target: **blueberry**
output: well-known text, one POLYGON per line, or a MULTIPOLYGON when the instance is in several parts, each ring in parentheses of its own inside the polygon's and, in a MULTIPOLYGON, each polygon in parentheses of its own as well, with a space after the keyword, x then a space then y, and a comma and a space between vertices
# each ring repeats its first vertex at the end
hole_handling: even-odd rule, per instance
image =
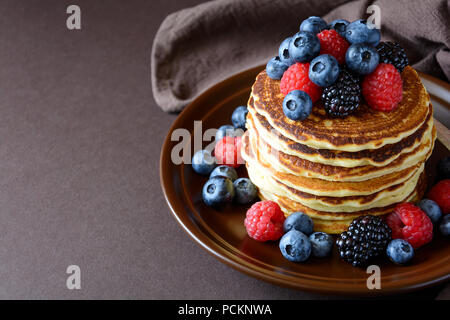
POLYGON ((269 60, 269 61, 266 66, 266 72, 268 76, 272 79, 276 80, 280 80, 282 77, 284 73, 288 68, 289 66, 285 64, 280 60, 279 56, 277 56, 269 60))
POLYGON ((306 92, 299 90, 293 90, 284 97, 283 104, 283 111, 286 116, 290 119, 295 120, 303 120, 307 118, 310 114, 312 110, 312 100, 306 92))
POLYGON ((204 175, 209 175, 217 165, 215 159, 208 150, 200 150, 196 152, 192 158, 192 166, 193 170, 199 174, 204 175))
POLYGON ((235 191, 236 191, 235 199, 238 203, 243 204, 247 204, 253 201, 257 196, 257 190, 256 186, 252 183, 250 179, 246 178, 240 178, 235 181, 234 182, 235 191))
POLYGON ((369 74, 373 72, 377 66, 379 62, 379 55, 377 51, 373 46, 366 44, 352 44, 348 49, 346 53, 346 63, 350 70, 361 75, 369 74))
POLYGON ((309 216, 302 212, 295 212, 288 216, 284 222, 283 227, 283 231, 286 232, 291 231, 289 230, 294 229, 303 233, 307 235, 309 235, 313 233, 313 222, 311 218, 309 216))
POLYGON ((374 46, 378 45, 380 38, 380 30, 375 28, 371 26, 368 26, 366 20, 361 19, 353 22, 347 25, 345 33, 345 37, 349 43, 354 44, 361 43, 365 43, 370 44, 374 46))
POLYGON ((349 24, 349 21, 342 19, 338 19, 333 21, 329 24, 329 28, 336 30, 342 37, 345 37, 345 33, 346 29, 349 24))
POLYGON ((223 165, 221 165, 217 167, 211 172, 210 178, 212 178, 216 176, 220 176, 228 178, 232 181, 235 181, 238 177, 238 175, 235 169, 229 166, 223 165))
POLYGON ((291 41, 289 45, 289 53, 293 60, 297 62, 308 62, 318 55, 320 51, 320 42, 318 38, 315 34, 309 32, 301 31, 293 36, 291 41))
POLYGON ((233 124, 236 129, 240 129, 245 130, 246 118, 248 111, 247 107, 245 106, 239 106, 233 111, 231 119, 233 124))
POLYGON ((282 236, 279 243, 279 247, 282 254, 287 260, 295 262, 301 262, 306 261, 310 257, 311 253, 311 243, 309 239, 306 235, 299 231, 295 230, 291 230, 282 236))
POLYGON ((313 33, 314 34, 320 33, 323 30, 327 28, 327 24, 322 18, 315 16, 311 16, 303 21, 300 26, 300 31, 304 31, 313 33))
POLYGON ((424 199, 419 202, 418 206, 424 211, 433 223, 433 224, 437 224, 440 219, 442 215, 442 212, 440 208, 436 202, 432 200, 428 199, 424 199))
POLYGON ((327 87, 333 84, 338 78, 340 69, 339 64, 335 57, 327 54, 323 54, 313 59, 310 64, 309 71, 309 77, 311 81, 318 85, 323 87, 327 87))
POLYGON ((292 38, 293 37, 288 37, 290 38, 286 38, 281 44, 279 48, 278 55, 281 62, 288 66, 292 65, 294 62, 294 61, 290 55, 289 50, 289 45, 292 38))
POLYGON ((414 250, 412 246, 406 241, 402 239, 395 239, 390 242, 387 247, 386 252, 391 261, 398 264, 405 264, 407 263, 413 258, 414 254, 414 250))
POLYGON ((214 207, 218 207, 227 203, 231 203, 235 195, 235 191, 234 189, 233 182, 229 179, 225 177, 220 176, 216 176, 211 178, 207 181, 203 187, 202 193, 203 199, 206 205, 214 207))
POLYGON ((215 137, 215 141, 217 142, 221 140, 226 136, 233 137, 235 137, 239 135, 233 125, 224 125, 220 127, 216 133, 215 137))
POLYGON ((440 179, 450 179, 450 157, 444 157, 446 158, 442 158, 438 163, 438 175, 440 179))
POLYGON ((311 234, 309 238, 311 243, 312 249, 312 255, 315 257, 324 257, 328 256, 331 252, 333 245, 333 239, 330 235, 323 232, 316 232, 312 234, 311 234))
POLYGON ((445 236, 448 237, 450 236, 450 214, 446 214, 448 215, 445 215, 441 223, 439 228, 441 233, 445 236))

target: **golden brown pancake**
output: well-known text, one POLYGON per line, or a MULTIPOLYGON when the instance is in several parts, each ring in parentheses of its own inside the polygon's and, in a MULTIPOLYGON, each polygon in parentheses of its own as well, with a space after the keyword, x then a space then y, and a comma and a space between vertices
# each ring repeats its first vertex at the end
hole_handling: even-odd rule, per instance
POLYGON ((242 140, 247 140, 251 138, 255 150, 259 150, 259 155, 275 170, 281 172, 309 178, 315 178, 330 181, 360 181, 372 179, 408 168, 419 162, 425 161, 431 154, 436 136, 436 128, 433 127, 432 134, 432 138, 427 140, 412 151, 406 153, 402 153, 399 157, 384 167, 368 165, 348 168, 317 163, 288 154, 276 149, 273 145, 267 143, 259 136, 259 132, 254 129, 251 114, 247 121, 248 129, 247 133, 242 140))
POLYGON ((356 152, 340 151, 324 149, 315 149, 294 141, 288 138, 279 132, 262 116, 254 111, 250 99, 248 107, 249 111, 247 116, 249 129, 254 128, 255 131, 261 132, 261 136, 268 144, 276 146, 281 151, 313 162, 337 166, 354 168, 353 167, 366 165, 381 166, 385 166, 399 157, 402 153, 406 153, 411 151, 418 147, 421 143, 431 135, 432 127, 432 108, 430 103, 430 111, 427 116, 425 121, 417 131, 398 142, 393 144, 388 144, 378 149, 373 149, 361 150, 356 152))
POLYGON ((421 127, 426 120, 429 112, 429 97, 416 71, 408 65, 402 72, 403 88, 403 97, 397 108, 390 112, 381 112, 374 110, 363 103, 354 114, 342 119, 331 118, 325 111, 321 103, 315 103, 311 115, 303 121, 293 121, 285 116, 282 109, 284 95, 280 92, 279 81, 269 78, 264 70, 257 77, 252 89, 252 96, 255 108, 259 114, 263 115, 272 126, 286 137, 311 148, 336 150, 353 152, 368 149, 377 149, 387 144, 393 144, 412 134, 421 127))

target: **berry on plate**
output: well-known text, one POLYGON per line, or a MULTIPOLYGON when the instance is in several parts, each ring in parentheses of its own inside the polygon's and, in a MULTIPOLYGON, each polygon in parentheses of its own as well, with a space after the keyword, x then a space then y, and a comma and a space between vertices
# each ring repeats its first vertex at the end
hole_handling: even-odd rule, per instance
POLYGON ((238 175, 235 169, 229 166, 225 165, 220 165, 213 170, 210 175, 210 178, 217 176, 220 176, 228 178, 232 181, 235 181, 238 177, 238 175))
POLYGON ((377 66, 374 72, 366 76, 365 77, 362 84, 362 92, 365 99, 369 106, 374 109, 380 111, 391 111, 397 108, 398 105, 402 99, 403 88, 402 87, 402 80, 399 72, 393 65, 382 63, 377 66))
POLYGON ((345 57, 348 47, 349 49, 349 44, 337 31, 332 29, 333 30, 324 30, 316 36, 320 39, 320 54, 328 54, 334 56, 340 65, 345 63, 345 57))
POLYGON ((303 91, 299 90, 293 90, 286 95, 283 101, 283 112, 289 119, 294 120, 303 120, 307 118, 310 114, 312 110, 312 103, 311 99, 307 93, 303 91))
POLYGON ((402 239, 407 241, 416 249, 430 242, 433 237, 433 225, 429 217, 418 207, 410 203, 402 203, 397 205, 393 213, 392 213, 386 218, 387 223, 392 230, 392 239, 402 239))
POLYGON ((444 179, 450 179, 450 157, 447 157, 440 159, 437 166, 437 170, 439 178, 444 179))
POLYGON ((215 159, 208 150, 200 150, 196 152, 192 158, 192 166, 193 170, 199 174, 203 175, 207 175, 211 173, 216 166, 217 165, 215 159))
POLYGON ((314 34, 309 32, 301 31, 293 36, 290 42, 289 47, 289 54, 292 59, 296 62, 308 62, 318 55, 320 51, 320 43, 319 38, 314 34))
POLYGON ((356 73, 361 75, 365 75, 369 74, 373 72, 377 66, 379 62, 379 55, 376 49, 372 46, 368 44, 364 43, 358 43, 356 44, 352 44, 348 49, 346 53, 345 59, 347 67, 352 71, 356 73))
POLYGON ((279 55, 279 58, 281 62, 288 66, 292 65, 294 62, 294 61, 289 52, 289 45, 292 38, 293 37, 288 37, 290 38, 286 38, 281 44, 278 51, 279 55))
POLYGON ((304 234, 296 230, 291 230, 283 235, 279 243, 279 247, 282 254, 287 260, 294 262, 301 262, 305 261, 310 257, 311 253, 311 243, 308 237, 304 234))
POLYGON ((422 199, 418 204, 418 205, 427 215, 433 223, 433 224, 437 224, 442 216, 442 212, 440 208, 436 202, 432 200, 428 199, 422 199))
POLYGON ((304 31, 316 34, 327 28, 327 24, 322 18, 315 16, 311 16, 303 21, 300 26, 300 31, 304 31))
POLYGON ((323 87, 327 87, 333 84, 337 79, 339 75, 340 70, 338 61, 332 55, 326 54, 322 54, 312 60, 310 64, 309 73, 309 77, 312 82, 318 85, 323 87))
POLYGON ((338 19, 333 21, 329 24, 329 28, 332 29, 336 30, 342 37, 345 37, 345 32, 347 27, 350 22, 344 19, 338 19))
POLYGON ((247 211, 244 223, 246 229, 249 236, 254 239, 261 242, 278 240, 283 234, 283 223, 285 219, 283 212, 277 203, 272 201, 261 201, 252 205, 250 209, 247 211))
POLYGON ((449 237, 450 235, 450 215, 446 215, 442 221, 439 227, 441 234, 447 237, 449 237))
POLYGON ((449 214, 450 212, 450 179, 446 179, 439 182, 434 186, 431 189, 428 194, 428 198, 436 202, 439 206, 440 207, 443 214, 449 214))
POLYGON ((280 90, 282 94, 286 95, 290 92, 294 90, 300 90, 306 92, 310 97, 313 103, 319 99, 322 92, 322 88, 311 81, 308 74, 310 63, 295 63, 286 70, 280 82, 280 90))
POLYGON ((233 125, 236 129, 240 129, 245 130, 246 118, 248 111, 247 107, 245 106, 238 106, 233 112, 231 118, 233 125))
POLYGON ((223 125, 218 128, 218 129, 215 136, 215 141, 218 142, 224 138, 226 136, 230 137, 234 137, 239 136, 239 132, 231 125, 223 125))
POLYGON ((219 141, 215 147, 215 155, 218 164, 222 164, 236 168, 240 166, 240 165, 244 163, 242 159, 240 149, 241 151, 241 137, 225 137, 219 141))
POLYGON ((294 229, 308 235, 312 234, 313 230, 313 222, 311 218, 309 216, 302 212, 294 212, 288 216, 284 222, 283 227, 283 231, 286 232, 290 231, 290 230, 294 229))
POLYGON ((332 236, 326 233, 322 232, 316 232, 312 234, 309 237, 311 243, 312 255, 315 257, 319 257, 319 258, 328 256, 331 252, 333 245, 333 240, 332 236))
POLYGON ((356 267, 364 266, 371 259, 376 257, 386 250, 387 245, 391 239, 391 230, 385 222, 379 217, 369 215, 356 218, 350 225, 348 231, 343 232, 336 241, 340 256, 343 260, 350 263, 356 267))
POLYGON ((233 183, 230 179, 224 177, 218 176, 209 179, 205 184, 203 188, 202 193, 203 200, 206 205, 213 207, 219 207, 227 203, 231 203, 235 195, 233 183))
POLYGON ((338 79, 334 84, 328 87, 324 88, 322 95, 322 99, 325 110, 329 115, 337 117, 344 117, 356 111, 360 105, 361 95, 361 86, 359 77, 353 74, 344 68, 340 72, 338 79))
POLYGON ((392 262, 403 265, 411 261, 414 256, 414 248, 406 241, 402 239, 393 239, 388 245, 386 252, 387 255, 392 262))
POLYGON ((405 67, 409 65, 409 61, 404 50, 399 43, 395 42, 380 42, 376 48, 380 56, 380 62, 385 63, 389 63, 395 66, 399 72, 402 72, 405 67))
POLYGON ((256 186, 252 183, 250 179, 246 178, 240 178, 235 181, 234 180, 234 185, 236 193, 235 198, 236 202, 240 204, 246 204, 251 202, 255 200, 257 196, 257 190, 256 186))
POLYGON ((268 76, 272 79, 276 80, 280 80, 282 77, 284 73, 288 68, 289 66, 283 63, 278 55, 277 57, 274 57, 270 60, 269 61, 266 66, 266 72, 268 76))
POLYGON ((345 36, 348 42, 352 44, 362 43, 366 43, 375 46, 379 43, 381 36, 380 30, 373 27, 367 25, 367 21, 363 19, 359 19, 351 23, 346 26, 345 36))

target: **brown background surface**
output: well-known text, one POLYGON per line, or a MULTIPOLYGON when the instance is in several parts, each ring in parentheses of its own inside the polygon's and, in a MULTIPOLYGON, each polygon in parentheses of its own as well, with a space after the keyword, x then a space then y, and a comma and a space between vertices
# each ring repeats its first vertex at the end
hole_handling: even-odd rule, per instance
MULTIPOLYGON (((222 264, 206 253, 185 235, 171 215, 163 197, 159 181, 159 154, 164 137, 176 115, 163 113, 152 99, 149 70, 152 39, 159 25, 168 13, 196 4, 201 0, 115 1, 27 1, 1 0, 0 8, 0 153, 0 298, 65 298, 208 299, 260 299, 329 298, 322 296, 277 287, 246 276, 222 264), (66 27, 66 6, 77 3, 82 9, 82 31, 69 31, 66 27), (67 290, 65 269, 73 263, 81 267, 81 290, 67 290)), ((441 288, 433 288, 413 295, 433 298, 441 288)))

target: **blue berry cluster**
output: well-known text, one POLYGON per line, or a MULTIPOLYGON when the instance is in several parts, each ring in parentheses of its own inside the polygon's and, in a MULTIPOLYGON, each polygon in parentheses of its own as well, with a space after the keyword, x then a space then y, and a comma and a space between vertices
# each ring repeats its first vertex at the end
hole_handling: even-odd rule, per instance
MULTIPOLYGON (((228 203, 235 202, 241 204, 245 204, 250 203, 256 199, 257 195, 257 187, 247 178, 239 178, 235 169, 229 166, 223 165, 217 166, 216 159, 209 150, 204 149, 196 152, 192 158, 192 167, 195 172, 201 175, 209 176, 208 180, 204 185, 202 191, 202 197, 205 204, 212 207, 220 207, 228 203)), ((247 106, 238 106, 233 112, 231 118, 232 125, 222 125, 215 134, 215 142, 222 140, 225 136, 232 137, 241 136, 245 128, 246 118, 248 111, 247 106)))
POLYGON ((279 247, 282 254, 287 260, 295 262, 303 262, 309 259, 311 255, 318 258, 329 256, 333 246, 333 240, 331 236, 323 232, 313 232, 313 221, 309 216, 301 212, 295 212, 288 216, 284 222, 283 227, 283 231, 286 233, 280 238, 279 247))
POLYGON ((255 200, 257 196, 257 190, 255 185, 247 178, 238 178, 238 174, 234 168, 224 165, 222 165, 215 168, 211 173, 208 181, 203 185, 202 194, 203 200, 206 205, 217 208, 234 201, 240 204, 247 204, 255 200))
MULTIPOLYGON (((267 75, 272 79, 279 80, 283 77, 284 72, 293 64, 298 62, 303 63, 310 62, 309 77, 312 82, 321 87, 329 87, 337 81, 342 67, 333 55, 326 54, 320 55, 320 40, 316 35, 326 29, 334 29, 349 42, 350 46, 346 52, 345 63, 348 69, 358 75, 366 75, 372 73, 378 65, 380 58, 376 48, 380 41, 380 31, 362 19, 352 22, 342 19, 335 20, 328 24, 320 17, 313 16, 308 18, 301 23, 299 32, 292 36, 285 39, 280 45, 277 56, 270 59, 266 66, 267 75)), ((290 120, 305 120, 312 111, 312 101, 306 92, 295 90, 285 97, 283 104, 283 111, 290 120)))

